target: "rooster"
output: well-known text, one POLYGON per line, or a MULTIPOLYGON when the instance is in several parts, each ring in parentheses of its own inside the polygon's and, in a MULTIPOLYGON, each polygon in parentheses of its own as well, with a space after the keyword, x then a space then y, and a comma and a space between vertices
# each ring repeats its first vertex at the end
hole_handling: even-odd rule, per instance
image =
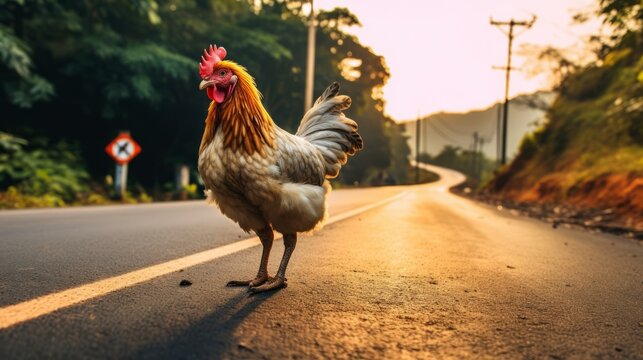
POLYGON ((222 213, 237 223, 246 232, 254 231, 260 239, 263 249, 258 272, 253 280, 229 281, 226 286, 247 286, 251 294, 287 287, 286 269, 297 242, 297 233, 320 229, 327 215, 326 198, 332 189, 327 179, 336 177, 349 156, 362 149, 363 141, 357 130, 356 122, 346 117, 342 111, 350 108, 351 98, 338 94, 340 85, 336 82, 329 86, 305 114, 295 135, 290 134, 276 125, 262 104, 261 97, 254 80, 243 66, 225 59, 227 53, 224 48, 210 45, 201 58, 199 69, 202 80, 199 86, 211 100, 205 122, 205 128, 199 150, 198 169, 205 186, 208 200, 217 205, 222 213), (285 249, 276 277, 269 276, 267 268, 269 255, 273 244, 274 231, 282 233, 285 249))

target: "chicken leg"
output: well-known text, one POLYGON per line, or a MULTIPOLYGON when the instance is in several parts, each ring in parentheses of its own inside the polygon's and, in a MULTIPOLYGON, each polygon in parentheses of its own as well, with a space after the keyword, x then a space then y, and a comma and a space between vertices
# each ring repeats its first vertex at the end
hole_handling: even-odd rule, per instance
POLYGON ((230 287, 235 286, 247 286, 254 287, 262 285, 271 279, 267 269, 269 256, 272 246, 274 238, 272 227, 268 226, 265 228, 256 232, 262 244, 263 250, 260 264, 258 272, 256 276, 253 280, 247 280, 239 281, 237 280, 229 281, 226 286, 230 287))
POLYGON ((290 258, 295 248, 297 240, 297 233, 292 234, 283 234, 285 250, 278 271, 275 277, 270 279, 261 285, 255 286, 251 285, 248 291, 253 294, 287 287, 287 284, 285 274, 290 258))

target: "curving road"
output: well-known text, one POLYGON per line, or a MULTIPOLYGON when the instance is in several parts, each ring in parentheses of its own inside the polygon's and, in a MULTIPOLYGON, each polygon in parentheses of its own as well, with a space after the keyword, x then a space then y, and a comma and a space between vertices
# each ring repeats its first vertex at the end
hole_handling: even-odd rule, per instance
MULTIPOLYGON (((223 287, 227 280, 255 275, 261 249, 248 236, 201 201, 195 202, 73 209, 0 212, 0 359, 25 358, 231 358, 643 358, 643 247, 633 240, 563 228, 553 229, 547 224, 482 205, 449 193, 447 188, 462 180, 460 173, 432 167, 442 178, 436 183, 417 186, 338 190, 331 195, 331 223, 318 233, 301 237, 288 269, 289 287, 274 293, 248 296, 243 289, 223 287), (184 278, 194 283, 187 288, 178 285, 184 278)), ((275 271, 283 246, 275 245, 270 268, 275 271)))

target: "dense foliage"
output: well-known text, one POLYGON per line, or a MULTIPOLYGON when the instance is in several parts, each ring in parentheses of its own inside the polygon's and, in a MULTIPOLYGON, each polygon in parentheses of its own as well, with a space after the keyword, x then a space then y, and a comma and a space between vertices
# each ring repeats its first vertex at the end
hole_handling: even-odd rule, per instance
MULTIPOLYGON (((77 200, 75 196, 88 190, 87 185, 88 175, 77 157, 73 148, 63 142, 52 145, 47 144, 46 140, 38 139, 32 144, 25 140, 6 133, 0 132, 0 186, 15 193, 29 194, 38 199, 36 204, 51 205, 60 205, 77 200)), ((4 204, 4 207, 24 207, 19 204, 4 204)), ((0 202, 6 201, 6 197, 0 197, 0 202)))
MULTIPOLYGON (((214 42, 227 48, 229 58, 245 66, 256 79, 268 110, 279 125, 291 131, 296 129, 302 114, 306 48, 306 25, 302 1, 177 0, 173 1, 136 0, 91 1, 53 0, 0 0, 0 106, 2 110, 2 130, 26 139, 47 138, 52 143, 62 142, 76 144, 79 150, 73 154, 96 182, 113 172, 113 163, 104 153, 103 147, 121 130, 129 130, 144 150, 130 168, 130 180, 160 194, 172 180, 176 164, 189 164, 194 171, 208 98, 196 89, 199 80, 197 62, 203 47, 214 42)), ((363 182, 378 171, 403 164, 409 151, 398 127, 382 113, 384 103, 378 90, 387 81, 389 74, 383 58, 342 30, 347 26, 359 25, 358 19, 344 8, 318 14, 315 93, 319 94, 331 81, 340 80, 344 92, 354 99, 349 115, 358 121, 367 149, 352 160, 340 179, 346 182, 363 182)))
MULTIPOLYGON (((643 214, 643 188, 639 185, 643 179, 643 11, 639 1, 600 0, 601 13, 605 22, 613 29, 610 35, 602 39, 602 45, 598 49, 596 61, 586 66, 579 66, 572 72, 563 77, 558 87, 558 96, 547 115, 547 121, 542 128, 524 139, 518 157, 487 186, 489 190, 503 193, 520 200, 557 201, 569 201, 587 206, 615 208, 627 216, 631 226, 633 214, 643 214)), ((639 217, 642 225, 643 217, 639 217)))

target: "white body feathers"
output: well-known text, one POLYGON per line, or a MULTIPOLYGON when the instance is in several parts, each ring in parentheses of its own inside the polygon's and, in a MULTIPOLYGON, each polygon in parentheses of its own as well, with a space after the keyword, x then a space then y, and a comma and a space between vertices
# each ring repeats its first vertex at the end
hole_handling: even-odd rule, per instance
MULTIPOLYGON (((328 88, 305 115, 295 136, 274 125, 275 147, 265 146, 262 153, 248 154, 242 150, 234 151, 224 145, 224 135, 220 130, 199 155, 199 172, 206 186, 206 192, 210 201, 217 204, 222 213, 238 223, 244 231, 261 230, 269 226, 282 233, 306 232, 321 227, 326 216, 326 197, 332 188, 326 179, 337 176, 342 165, 346 163, 347 157, 362 148, 362 139, 357 133, 357 124, 343 115, 342 111, 350 107, 350 97, 336 95, 340 87, 335 83, 328 88)), ((223 119, 223 121, 234 121, 234 119, 223 119)))

